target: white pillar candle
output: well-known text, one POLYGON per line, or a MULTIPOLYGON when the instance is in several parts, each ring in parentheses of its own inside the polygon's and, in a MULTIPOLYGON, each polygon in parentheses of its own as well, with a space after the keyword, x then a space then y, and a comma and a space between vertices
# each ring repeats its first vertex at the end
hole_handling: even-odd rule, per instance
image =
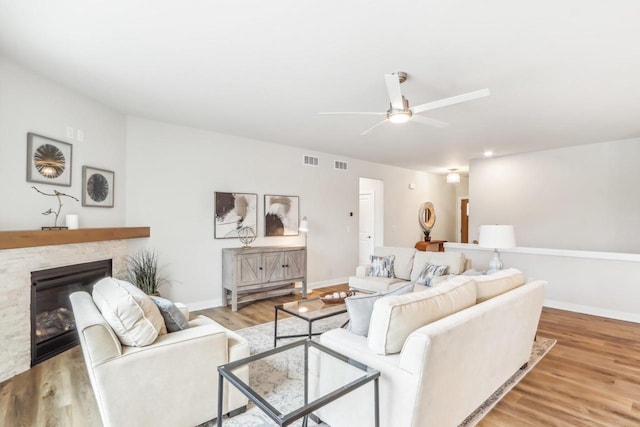
POLYGON ((78 215, 74 214, 67 214, 65 218, 65 222, 68 229, 78 229, 78 215))

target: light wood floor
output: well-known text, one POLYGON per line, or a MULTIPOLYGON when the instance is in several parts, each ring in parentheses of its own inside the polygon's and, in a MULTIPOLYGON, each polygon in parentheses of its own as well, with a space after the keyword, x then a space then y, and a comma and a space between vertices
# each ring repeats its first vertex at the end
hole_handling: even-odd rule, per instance
MULTIPOLYGON (((553 349, 481 422, 480 426, 640 426, 640 325, 546 308, 542 312, 539 335, 559 340, 553 349)), ((86 372, 80 349, 76 347, 0 384, 0 426, 14 427, 29 426, 67 426, 74 427, 101 426, 99 415, 86 372)), ((233 330, 272 321, 274 304, 299 298, 299 296, 284 296, 243 306, 235 314, 225 307, 199 311, 233 330)), ((311 296, 344 288, 339 286, 315 291, 311 296)))

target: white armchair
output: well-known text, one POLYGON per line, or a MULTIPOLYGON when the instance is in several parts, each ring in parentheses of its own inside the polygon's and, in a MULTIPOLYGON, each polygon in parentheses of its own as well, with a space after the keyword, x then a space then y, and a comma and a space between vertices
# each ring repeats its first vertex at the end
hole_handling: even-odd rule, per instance
MULTIPOLYGON (((217 366, 248 356, 250 347, 244 338, 204 316, 199 316, 192 320, 188 329, 159 336, 153 344, 142 347, 123 346, 94 303, 91 295, 85 292, 75 292, 70 297, 77 329, 89 376, 104 426, 172 426, 194 426, 215 418, 217 414, 218 379, 217 366)), ((234 388, 225 383, 223 414, 242 411, 248 400, 234 388)), ((241 378, 248 379, 248 369, 236 372, 241 378)), ((184 314, 186 307, 181 307, 184 314)))

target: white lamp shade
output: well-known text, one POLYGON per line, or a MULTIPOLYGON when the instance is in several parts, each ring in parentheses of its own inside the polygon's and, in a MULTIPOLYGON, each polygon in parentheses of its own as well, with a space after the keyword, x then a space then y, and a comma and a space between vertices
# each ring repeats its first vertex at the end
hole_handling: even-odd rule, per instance
POLYGON ((308 221, 306 217, 303 217, 299 224, 299 231, 306 232, 308 232, 308 221))
POLYGON ((514 230, 513 225, 481 225, 479 228, 479 245, 482 247, 497 249, 501 249, 514 248, 516 245, 514 230))

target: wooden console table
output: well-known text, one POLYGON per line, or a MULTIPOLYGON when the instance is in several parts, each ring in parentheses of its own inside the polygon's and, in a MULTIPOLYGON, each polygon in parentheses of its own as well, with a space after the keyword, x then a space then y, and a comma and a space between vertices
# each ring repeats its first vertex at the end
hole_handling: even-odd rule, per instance
POLYGON ((415 244, 415 248, 420 251, 443 252, 444 252, 444 244, 448 241, 442 240, 432 240, 427 242, 425 241, 420 241, 415 244))
POLYGON ((307 275, 306 266, 306 246, 257 246, 248 248, 222 248, 222 288, 225 305, 231 302, 233 312, 237 311, 238 303, 247 302, 295 292, 295 282, 302 281, 302 297, 306 298, 307 275))

